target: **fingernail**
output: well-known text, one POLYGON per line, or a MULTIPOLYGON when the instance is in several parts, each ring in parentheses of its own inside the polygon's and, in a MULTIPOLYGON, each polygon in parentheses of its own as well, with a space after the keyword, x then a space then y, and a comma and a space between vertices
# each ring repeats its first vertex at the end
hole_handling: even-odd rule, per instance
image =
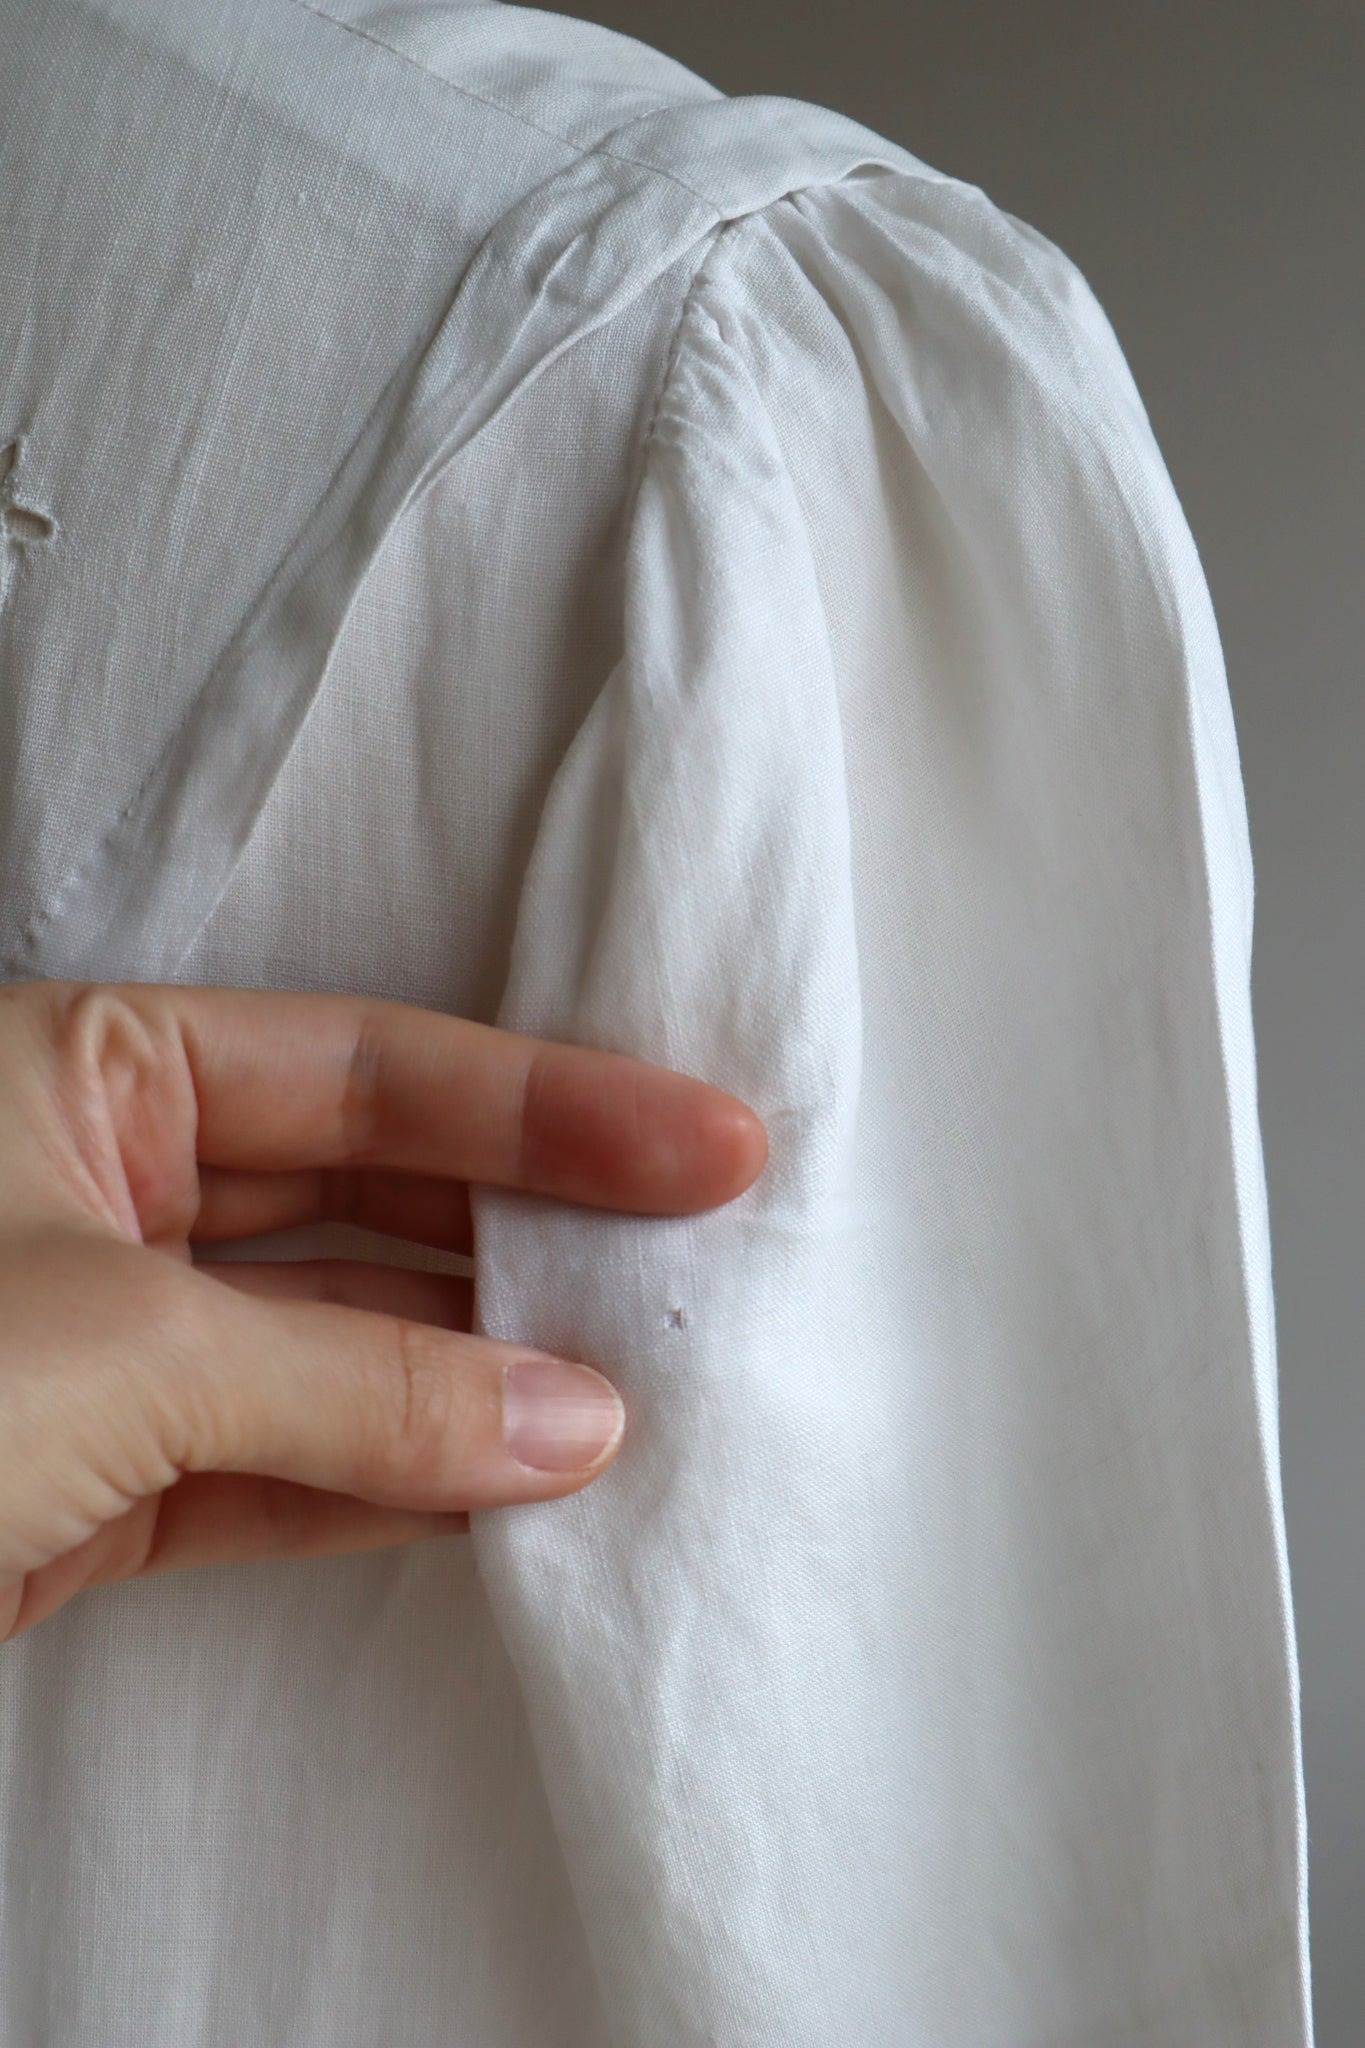
POLYGON ((621 1399, 608 1380, 591 1368, 549 1356, 523 1356, 503 1369, 503 1438, 510 1455, 525 1467, 544 1472, 576 1471, 592 1466, 615 1444, 624 1429, 625 1413, 621 1399))

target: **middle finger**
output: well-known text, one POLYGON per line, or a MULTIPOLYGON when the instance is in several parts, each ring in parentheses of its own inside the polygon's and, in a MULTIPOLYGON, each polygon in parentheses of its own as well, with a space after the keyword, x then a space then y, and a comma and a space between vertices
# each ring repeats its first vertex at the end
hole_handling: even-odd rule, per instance
POLYGON ((389 1169, 334 1168, 261 1173, 203 1166, 199 1170, 199 1208, 189 1232, 190 1243, 211 1243, 305 1225, 328 1223, 345 1224, 468 1256, 472 1254, 473 1238, 469 1190, 465 1183, 389 1169))
POLYGON ((283 1299, 303 1299, 360 1308, 456 1331, 472 1332, 474 1285, 468 1278, 345 1259, 321 1259, 255 1262, 199 1261, 196 1270, 248 1294, 283 1299))

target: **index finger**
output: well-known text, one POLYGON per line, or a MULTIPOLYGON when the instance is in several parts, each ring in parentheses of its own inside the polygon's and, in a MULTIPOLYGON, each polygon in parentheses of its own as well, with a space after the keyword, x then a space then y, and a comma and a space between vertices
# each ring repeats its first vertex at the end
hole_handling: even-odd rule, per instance
POLYGON ((335 995, 133 985, 119 994, 166 1007, 179 1031, 199 1102, 198 1156, 205 1165, 262 1170, 339 1166, 379 1166, 516 1188, 590 1206, 650 1214, 685 1214, 732 1200, 756 1179, 768 1157, 766 1134, 757 1116, 739 1100, 700 1080, 618 1054, 537 1039, 397 1002, 335 995))

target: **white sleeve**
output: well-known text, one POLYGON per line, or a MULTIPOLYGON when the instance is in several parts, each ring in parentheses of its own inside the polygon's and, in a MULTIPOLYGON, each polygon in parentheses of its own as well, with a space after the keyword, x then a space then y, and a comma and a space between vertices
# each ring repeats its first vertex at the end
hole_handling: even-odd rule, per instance
POLYGON ((768 1125, 770 1166, 738 1202, 690 1220, 630 1219, 476 1190, 476 1264, 482 1328, 596 1362, 624 1388, 632 1424, 617 1466, 582 1497, 478 1520, 478 1560, 515 1663, 615 2040, 634 2048, 975 2048, 1032 2041, 1290 2048, 1309 2039, 1297 1686, 1275 1433, 1273 1320, 1249 1000, 1251 872, 1237 754, 1216 632, 1194 549, 1112 334, 1058 252, 963 187, 882 171, 783 201, 717 235, 690 292, 642 458, 628 544, 621 655, 560 768, 525 881, 502 1023, 697 1073, 749 1101, 768 1125))

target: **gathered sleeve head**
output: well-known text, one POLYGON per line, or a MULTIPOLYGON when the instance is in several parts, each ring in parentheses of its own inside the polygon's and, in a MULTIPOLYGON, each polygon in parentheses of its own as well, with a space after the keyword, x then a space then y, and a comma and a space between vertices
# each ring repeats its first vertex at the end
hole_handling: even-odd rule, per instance
POLYGON ((1252 878, 1237 751, 1217 635, 1197 556, 1118 346, 1085 282, 1051 245, 954 181, 871 167, 723 225, 701 251, 638 462, 625 548, 619 654, 557 772, 525 876, 502 1023, 662 1061, 738 1093, 768 1126, 770 1165, 740 1200, 698 1218, 637 1220, 476 1190, 477 1291, 483 1328, 594 1361, 625 1390, 631 1429, 614 1469, 582 1497, 481 1520, 478 1558, 514 1659, 615 2039, 645 2047, 1193 2040, 1272 2048, 1307 2039, 1297 1695, 1275 1433, 1273 1320, 1249 996, 1252 878))

